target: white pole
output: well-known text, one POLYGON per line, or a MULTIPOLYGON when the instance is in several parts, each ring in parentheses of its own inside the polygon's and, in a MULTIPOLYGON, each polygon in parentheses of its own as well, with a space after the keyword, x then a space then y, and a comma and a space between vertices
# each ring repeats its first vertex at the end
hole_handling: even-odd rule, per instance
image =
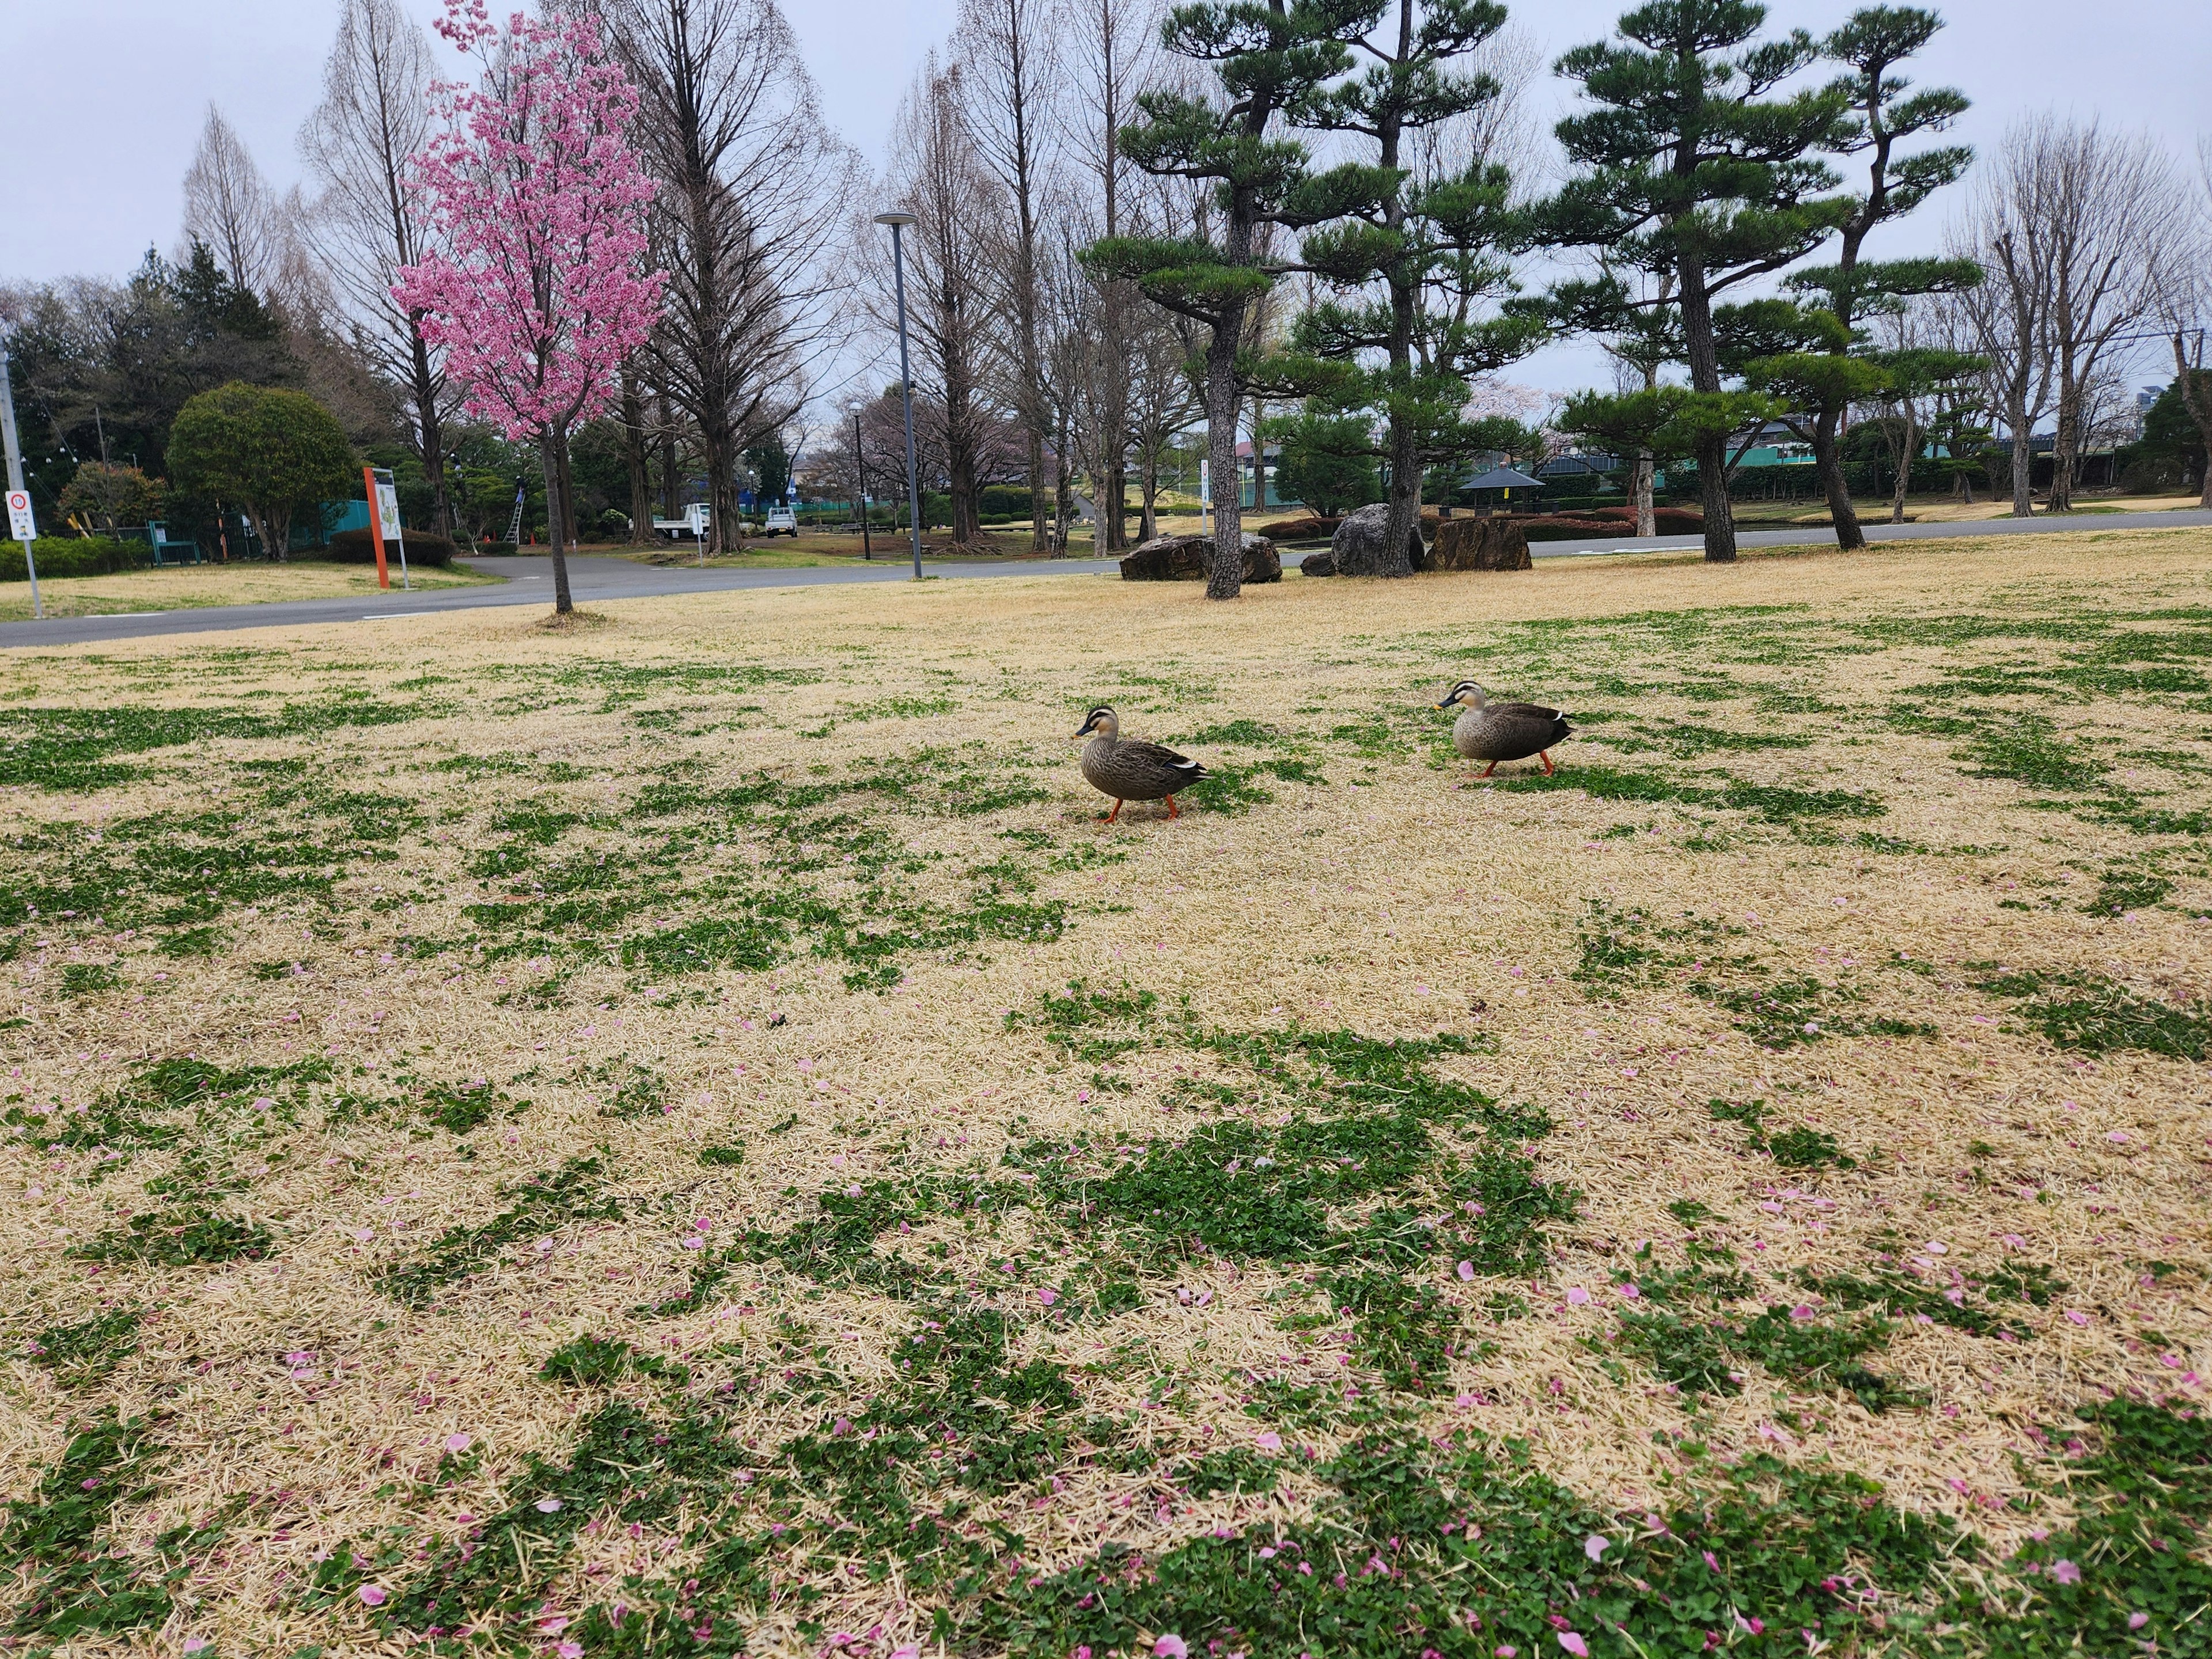
MULTIPOLYGON (((12 396, 12 374, 4 342, 0 342, 0 439, 3 439, 9 489, 15 492, 27 489, 21 458, 12 396)), ((33 541, 26 539, 22 543, 35 619, 43 619, 42 601, 36 574, 33 541)))
POLYGON ((403 579, 403 591, 411 592, 411 582, 409 576, 404 539, 404 526, 398 510, 396 483, 395 478, 390 485, 393 494, 394 511, 395 542, 398 549, 403 579))

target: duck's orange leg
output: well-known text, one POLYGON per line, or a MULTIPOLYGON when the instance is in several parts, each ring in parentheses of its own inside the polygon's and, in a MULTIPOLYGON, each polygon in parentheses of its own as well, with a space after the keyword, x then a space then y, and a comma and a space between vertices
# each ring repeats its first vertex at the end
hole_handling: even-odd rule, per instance
POLYGON ((1124 803, 1117 798, 1112 811, 1106 817, 1104 821, 1109 823, 1115 822, 1124 803))
POLYGON ((1179 817, 1180 814, 1172 794, 1169 794, 1164 798, 1168 811, 1169 817, 1172 819, 1179 817))
POLYGON ((1547 775, 1551 775, 1554 774, 1555 769, 1549 757, 1547 751, 1540 751, 1540 757, 1543 763, 1545 771, 1547 775))
POLYGON ((1497 762, 1493 760, 1486 768, 1484 773, 1478 775, 1478 781, 1489 778, 1494 774, 1497 762))

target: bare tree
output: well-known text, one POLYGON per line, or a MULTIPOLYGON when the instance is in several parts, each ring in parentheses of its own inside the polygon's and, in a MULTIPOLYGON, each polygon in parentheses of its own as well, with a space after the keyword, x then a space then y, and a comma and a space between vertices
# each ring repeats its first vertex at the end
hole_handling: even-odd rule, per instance
POLYGON ((1060 29, 1054 0, 963 0, 952 48, 970 70, 969 119, 979 151, 998 180, 1014 214, 1011 234, 1006 238, 1003 304, 1009 325, 1003 343, 1010 403, 1024 432, 1033 551, 1046 551, 1048 543, 1043 488, 1044 450, 1052 420, 1044 381, 1040 258, 1048 179, 1058 147, 1060 110, 1051 90, 1060 78, 1055 48, 1060 29))
POLYGON ((817 94, 799 62, 798 43, 775 0, 567 0, 596 6, 641 98, 635 139, 662 188, 653 213, 655 247, 670 276, 664 319, 649 348, 652 378, 690 420, 708 475, 713 549, 732 545, 738 522, 738 470, 744 448, 787 423, 805 402, 809 374, 843 343, 836 253, 842 230, 842 206, 854 194, 860 175, 856 158, 819 120, 817 94))
POLYGON ((400 267, 418 263, 428 250, 416 195, 405 178, 410 158, 428 143, 434 125, 427 95, 435 68, 425 33, 393 0, 342 0, 335 40, 324 68, 324 98, 300 129, 299 154, 317 193, 303 212, 285 218, 300 228, 298 239, 287 238, 285 290, 298 311, 337 313, 353 346, 379 376, 404 389, 404 423, 408 441, 432 489, 435 522, 455 528, 446 474, 445 428, 459 400, 443 374, 442 353, 423 338, 422 312, 402 307, 391 295, 400 267), (312 269, 298 269, 302 252, 312 254, 312 269))
POLYGON ((234 283, 259 295, 267 292, 275 275, 278 251, 272 191, 240 138, 211 102, 198 144, 183 179, 185 235, 206 246, 234 283))
MULTIPOLYGON (((1137 113, 1136 98, 1160 78, 1157 47, 1163 12, 1158 0, 1065 0, 1071 49, 1071 80, 1079 113, 1071 125, 1071 147, 1085 173, 1087 214, 1095 239, 1128 234, 1139 220, 1133 211, 1133 185, 1140 175, 1122 151, 1121 131, 1137 113)), ((1100 282, 1094 357, 1097 378, 1091 397, 1097 422, 1091 447, 1094 488, 1099 512, 1097 551, 1118 551, 1126 545, 1122 506, 1126 495, 1136 346, 1132 335, 1143 329, 1134 284, 1123 278, 1104 277, 1100 282)), ((1152 234, 1176 234, 1182 227, 1154 227, 1152 234)))
POLYGON ((1982 173, 1967 228, 1954 240, 1954 253, 1978 259, 1986 272, 1984 283, 1960 297, 1960 307, 1972 323, 1977 349, 1988 362, 1989 401, 2008 429, 2014 517, 2032 515, 2032 438, 2034 428, 2050 409, 2056 374, 2051 345, 2051 251, 2041 240, 2033 196, 2039 182, 2021 153, 2027 135, 2016 128, 2002 147, 2000 160, 1982 173))
POLYGON ((2032 229, 2043 245, 2049 283, 2049 338, 2058 382, 2050 511, 2068 511, 2087 425, 2089 396, 2111 350, 2150 314, 2158 300, 2161 267, 2171 253, 2182 205, 2172 170, 2162 151, 2147 137, 2124 137, 2106 132, 2096 123, 2064 125, 2046 117, 2031 125, 2024 143, 2007 160, 2033 179, 2032 229))
POLYGON ((2198 139, 2197 174, 2173 258, 2163 264, 2157 319, 2172 348, 2176 390, 2209 454, 2200 483, 2200 507, 2212 509, 2212 370, 2206 364, 2206 334, 2212 326, 2212 133, 2198 139))
MULTIPOLYGON (((908 325, 918 346, 917 388, 926 386, 944 412, 945 471, 955 544, 969 544, 980 536, 978 495, 986 432, 990 427, 988 369, 1000 331, 999 286, 992 278, 1004 259, 1004 228, 1009 217, 1005 193, 980 154, 966 117, 967 87, 961 67, 944 68, 933 52, 902 104, 892 139, 894 198, 918 220, 905 238, 908 325)), ((878 233, 862 240, 878 270, 871 289, 879 323, 891 327, 890 253, 878 233)))
MULTIPOLYGON (((1158 507, 1163 466, 1173 454, 1176 441, 1198 420, 1204 408, 1194 369, 1205 349, 1199 326, 1189 318, 1158 307, 1138 304, 1125 311, 1127 379, 1127 413, 1129 438, 1138 468, 1141 508, 1139 540, 1147 540, 1159 533, 1158 507)), ((1188 180, 1141 176, 1138 180, 1139 219, 1154 235, 1179 222, 1187 222, 1192 187, 1188 180)))

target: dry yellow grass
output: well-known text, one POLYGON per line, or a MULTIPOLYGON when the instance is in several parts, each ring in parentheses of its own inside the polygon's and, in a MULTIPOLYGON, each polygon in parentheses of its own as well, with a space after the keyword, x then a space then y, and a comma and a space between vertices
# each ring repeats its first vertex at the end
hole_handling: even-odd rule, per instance
MULTIPOLYGON (((889 1653, 977 1606, 839 1534, 860 1522, 820 1474, 771 1500, 773 1449, 896 1395, 932 1305, 995 1310, 1012 1330, 1006 1366, 1050 1360, 1132 1448, 1169 1460, 1254 1443, 1253 1378, 1348 1380, 1419 1438, 1462 1425, 1526 1441, 1535 1465, 1601 1512, 1642 1514, 1699 1478, 1676 1441, 1870 1476, 1899 1512, 1948 1518, 2003 1556, 2069 1515, 2038 1435, 2102 1396, 2199 1399, 2212 1364, 2212 1121, 2201 1063, 2171 1048, 2057 1044, 2037 1012, 2071 975, 2201 1044, 2212 945, 2203 835, 2209 706, 2182 672, 2133 684, 2131 663, 2203 661, 2212 534, 2102 532, 1706 566, 1674 557, 1379 584, 1285 582, 1223 608, 1184 588, 1071 578, 746 592, 599 606, 605 625, 552 635, 513 609, 0 657, 0 712, 21 762, 0 801, 9 883, 88 891, 119 848, 247 842, 275 870, 289 843, 337 859, 328 900, 210 873, 220 914, 14 915, 0 1252, 9 1277, 0 1492, 25 1501, 99 1411, 151 1420, 164 1453, 100 1536, 149 1583, 155 1535, 187 1522, 225 1533, 171 1545, 173 1604, 139 1628, 69 1638, 66 1651, 402 1652, 416 1639, 361 1601, 362 1583, 399 1595, 420 1549, 504 1508, 611 1397, 665 1414, 666 1382, 635 1372, 580 1389, 539 1379, 548 1353, 587 1334, 680 1361, 763 1468, 716 1527, 767 1526, 746 1651, 889 1653), (1536 1272, 1455 1275, 1451 1249, 1406 1271, 1452 1309, 1454 1357, 1393 1389, 1301 1257, 1160 1249, 1052 1209, 928 1207, 818 1272, 735 1243, 816 1220, 822 1194, 962 1178, 1012 1191, 1034 1142, 1139 1145, 1287 1119, 1298 1097, 1202 1036, 1336 1030, 1434 1041, 1425 1073, 1553 1120, 1524 1149, 1544 1183, 1581 1194, 1536 1272), (1683 1268, 1693 1235, 1786 1305, 1811 1273, 1968 1291, 2004 1337, 1902 1313, 1870 1359, 1904 1404, 1751 1367, 1739 1394, 1672 1387, 1621 1335, 1622 1285, 1683 1268), (1267 794, 1244 811, 1100 824, 1066 736, 1094 701, 1267 794), (328 1081, 283 1082, 167 1145, 70 1144, 52 1127, 181 1055, 232 1069, 328 1060, 328 1081), (1464 674, 1590 718, 1547 788, 1439 757, 1437 690, 1464 674), (683 973, 678 945, 621 950, 728 914, 761 884, 805 884, 854 930, 840 953, 800 929, 768 966, 683 973), (33 709, 149 708, 206 715, 183 747, 111 752, 134 776, 39 788, 33 709), (513 1205, 516 1182, 592 1158, 614 1206, 516 1234, 410 1306, 388 1275, 513 1205), (71 1256, 164 1205, 162 1177, 269 1235, 265 1248, 200 1264, 71 1256), (1084 1059, 1030 1018, 1071 981, 1158 999, 1121 1054, 1084 1059), (623 871, 630 910, 535 921, 544 945, 502 957, 500 905, 541 915, 559 869, 623 871), (1033 919, 892 954, 883 986, 848 989, 863 932, 981 915, 986 893, 1033 919), (27 1341, 120 1309, 144 1310, 137 1349, 100 1376, 38 1363, 27 1341), (1856 1168, 1784 1167, 1717 1099, 1832 1137, 1856 1168), (415 1113, 426 1090, 485 1084, 529 1104, 456 1135, 415 1113), (787 819, 680 805, 766 777, 787 819), (910 784, 793 807, 805 786, 884 775, 910 784), (2068 1288, 2005 1303, 1986 1281, 2027 1266, 2068 1288), (704 1258, 728 1273, 693 1305, 654 1316, 704 1258), (1090 1285, 1131 1279, 1138 1293, 1111 1315, 1074 1316, 1090 1285), (349 1544, 362 1565, 312 1594, 318 1556, 349 1544), (414 717, 349 726, 329 711, 393 705, 414 717), (464 1468, 439 1485, 447 1437, 467 1436, 464 1468)), ((1080 1458, 974 1498, 964 1524, 1000 1558, 982 1596, 1128 1546, 1299 1528, 1332 1501, 1308 1464, 1267 1492, 1191 1496, 1123 1455, 1080 1458)), ((507 1613, 501 1640, 532 1651, 617 1589, 701 1572, 697 1494, 644 1527, 599 1517, 528 1580, 541 1617, 507 1613)), ((21 1615, 49 1565, 21 1547, 0 1590, 21 1615)), ((1322 1421, 1284 1436, 1330 1457, 1358 1431, 1322 1421)))
MULTIPOLYGON (((189 565, 94 576, 50 578, 40 580, 41 600, 50 617, 106 615, 360 595, 378 591, 374 567, 309 562, 189 565)), ((417 591, 476 585, 488 580, 464 568, 438 569, 426 567, 411 570, 410 580, 417 591)), ((0 586, 0 621, 25 620, 33 614, 27 582, 0 586)), ((396 557, 392 563, 392 591, 401 587, 396 557)))

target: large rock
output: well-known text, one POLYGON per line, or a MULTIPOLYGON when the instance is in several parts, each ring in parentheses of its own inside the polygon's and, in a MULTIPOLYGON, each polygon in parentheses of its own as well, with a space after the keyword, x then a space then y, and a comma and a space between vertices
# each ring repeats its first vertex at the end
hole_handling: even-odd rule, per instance
MULTIPOLYGON (((1301 568, 1308 574, 1370 575, 1382 574, 1384 567, 1383 540, 1387 527, 1388 505, 1376 503, 1359 508, 1346 517, 1334 532, 1323 568, 1316 568, 1316 558, 1310 557, 1301 568)), ((1409 528, 1407 554, 1413 569, 1427 568, 1428 558, 1418 524, 1409 528)))
POLYGON ((1431 551, 1431 567, 1440 570, 1523 570, 1532 568, 1526 527, 1505 518, 1453 518, 1438 521, 1431 551))
MULTIPOLYGON (((1121 575, 1126 580, 1206 580, 1212 538, 1195 535, 1164 535, 1139 544, 1121 562, 1121 575)), ((1247 532, 1242 537, 1242 581, 1245 586, 1281 581, 1281 563, 1273 541, 1247 532)))

